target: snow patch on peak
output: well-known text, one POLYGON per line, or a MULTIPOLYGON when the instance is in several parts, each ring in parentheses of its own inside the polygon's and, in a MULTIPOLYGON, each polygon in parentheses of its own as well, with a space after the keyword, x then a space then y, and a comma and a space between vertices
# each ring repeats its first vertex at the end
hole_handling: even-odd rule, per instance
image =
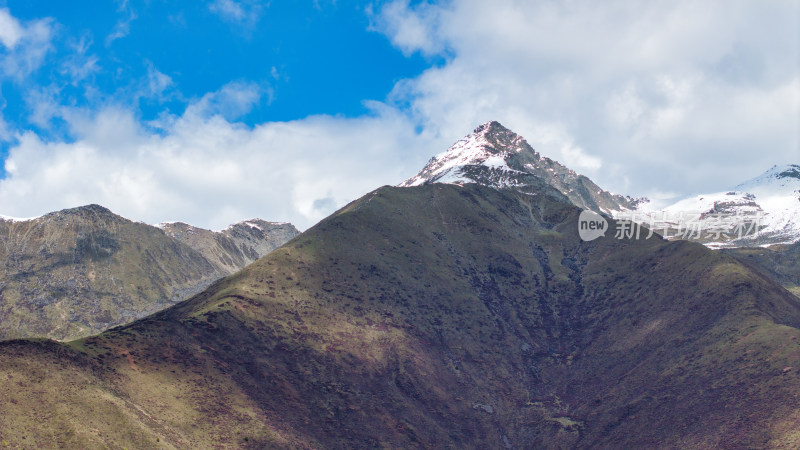
MULTIPOLYGON (((489 122, 477 127, 473 133, 459 140, 447 150, 433 157, 419 174, 399 184, 404 187, 419 186, 430 180, 442 183, 470 182, 470 180, 459 175, 460 167, 471 165, 482 165, 490 168, 513 171, 507 164, 506 159, 510 154, 520 152, 522 148, 516 141, 513 145, 504 145, 497 143, 493 144, 487 137, 488 133, 497 128, 509 132, 496 122, 489 122), (503 148, 497 148, 499 144, 503 148)), ((522 139, 518 137, 514 141, 522 139)))
POLYGON ((174 221, 165 221, 167 222, 163 222, 152 225, 155 227, 163 230, 168 227, 174 225, 181 223, 182 222, 174 221))
POLYGON ((256 229, 264 232, 264 226, 281 226, 290 225, 290 222, 273 222, 267 221, 257 218, 251 218, 253 219, 246 220, 232 224, 219 232, 223 232, 232 229, 236 227, 248 227, 252 229, 256 229))

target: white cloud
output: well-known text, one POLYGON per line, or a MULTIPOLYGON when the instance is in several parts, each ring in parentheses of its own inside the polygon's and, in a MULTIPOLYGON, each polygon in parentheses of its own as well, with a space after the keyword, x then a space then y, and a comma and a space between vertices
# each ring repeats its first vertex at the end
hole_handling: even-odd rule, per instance
POLYGON ((261 86, 255 83, 247 82, 231 82, 222 87, 219 91, 208 93, 198 100, 190 104, 186 111, 186 116, 194 116, 207 117, 218 115, 228 120, 235 120, 249 113, 261 100, 263 96, 267 95, 267 103, 271 102, 272 92, 270 88, 261 86))
POLYGON ((12 16, 7 8, 0 8, 0 42, 6 47, 5 52, 0 52, 0 76, 5 76, 21 80, 26 76, 38 69, 41 65, 47 53, 51 50, 54 27, 52 19, 43 19, 21 24, 19 20, 12 16))
POLYGON ((106 38, 105 42, 106 46, 110 46, 115 40, 123 38, 127 36, 130 32, 130 23, 133 18, 130 19, 122 20, 117 23, 112 31, 106 38))
POLYGON ((589 175, 607 189, 637 195, 679 189, 689 192, 724 188, 776 163, 798 162, 800 107, 797 90, 800 67, 800 6, 795 2, 774 0, 755 3, 742 0, 697 2, 688 0, 640 2, 627 0, 538 2, 463 0, 437 5, 410 6, 407 0, 399 0, 384 6, 374 23, 403 53, 445 54, 446 63, 396 86, 391 98, 399 104, 410 104, 417 120, 443 135, 456 136, 466 128, 493 118, 524 135, 536 149, 589 175), (557 140, 547 138, 557 128, 557 140))
POLYGON ((52 85, 42 88, 27 90, 25 97, 25 101, 30 113, 28 120, 39 127, 45 129, 49 128, 51 119, 59 117, 63 109, 58 100, 59 91, 56 86, 52 85))
MULTIPOLYGON (((377 15, 370 14, 372 22, 370 30, 381 32, 388 36, 393 44, 402 50, 404 54, 409 55, 417 51, 427 55, 435 54, 444 50, 445 44, 438 35, 440 9, 426 2, 410 7, 408 0, 399 0, 384 5, 377 15)), ((371 13, 371 9, 367 11, 371 13)))
POLYGON ((13 49, 16 44, 24 36, 24 31, 18 20, 12 16, 7 8, 0 8, 0 42, 9 49, 13 49))
MULTIPOLYGON (((373 29, 386 33, 391 42, 406 54, 445 55, 443 64, 397 84, 385 103, 365 101, 370 113, 357 119, 323 116, 247 127, 234 121, 272 99, 270 87, 236 80, 191 102, 182 116, 162 115, 156 122, 141 124, 132 109, 116 106, 89 111, 63 107, 48 87, 29 94, 33 122, 46 125, 55 116, 69 124, 70 142, 43 139, 31 132, 21 135, 6 162, 7 178, 0 181, 0 212, 14 216, 31 216, 62 208, 95 202, 133 219, 149 222, 180 220, 215 229, 251 216, 291 221, 305 228, 336 208, 381 185, 397 183, 416 173, 427 160, 481 123, 495 119, 524 136, 539 151, 591 177, 604 188, 629 195, 652 195, 656 201, 670 196, 727 188, 777 163, 800 162, 800 71, 797 4, 786 1, 610 1, 533 2, 460 0, 441 6, 403 1, 390 2, 371 18, 373 29)), ((150 65, 140 95, 161 99, 175 87, 171 78, 150 65)), ((217 0, 210 8, 227 21, 249 21, 251 3, 217 0)), ((33 44, 34 23, 26 23, 19 38, 7 31, 14 48, 8 55, 25 56, 17 51, 33 44)), ((50 37, 38 40, 46 52, 50 37)), ((37 22, 50 31, 49 21, 37 22)))
POLYGON ((0 142, 4 142, 10 140, 12 136, 10 129, 1 112, 0 113, 0 142))
POLYGON ((91 35, 85 34, 82 38, 70 44, 72 52, 62 63, 60 70, 62 74, 67 75, 70 80, 71 84, 76 85, 83 80, 100 70, 98 57, 88 53, 92 43, 91 35))
POLYGON ((353 119, 317 116, 294 122, 270 123, 250 128, 226 120, 218 115, 206 116, 188 113, 161 124, 164 128, 155 133, 142 127, 130 111, 118 108, 107 109, 93 113, 72 109, 63 114, 75 137, 74 142, 47 142, 30 132, 24 134, 10 151, 6 164, 7 178, 0 181, 0 212, 22 216, 31 216, 57 209, 91 203, 102 204, 127 217, 152 223, 168 220, 180 220, 217 229, 242 219, 256 216, 271 220, 288 220, 303 228, 308 227, 337 208, 375 188, 387 183, 398 183, 417 170, 404 156, 413 148, 430 147, 427 136, 415 134, 408 118, 385 108, 368 117, 353 119))
POLYGON ((232 0, 216 0, 209 5, 209 9, 213 12, 219 14, 224 17, 236 21, 242 21, 245 17, 245 12, 241 5, 232 0))
POLYGON ((146 81, 141 89, 139 94, 144 97, 151 98, 156 98, 163 99, 165 91, 174 85, 172 78, 158 70, 151 62, 147 61, 146 63, 147 69, 146 81))

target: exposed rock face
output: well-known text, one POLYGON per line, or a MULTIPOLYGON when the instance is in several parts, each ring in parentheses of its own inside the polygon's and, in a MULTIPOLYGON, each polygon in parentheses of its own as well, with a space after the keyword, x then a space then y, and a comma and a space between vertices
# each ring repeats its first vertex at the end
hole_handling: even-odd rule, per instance
POLYGON ((198 228, 182 222, 166 223, 158 225, 168 235, 198 251, 222 273, 228 275, 234 273, 297 236, 299 232, 292 224, 281 222, 270 222, 259 219, 252 219, 234 224, 219 232, 198 228))

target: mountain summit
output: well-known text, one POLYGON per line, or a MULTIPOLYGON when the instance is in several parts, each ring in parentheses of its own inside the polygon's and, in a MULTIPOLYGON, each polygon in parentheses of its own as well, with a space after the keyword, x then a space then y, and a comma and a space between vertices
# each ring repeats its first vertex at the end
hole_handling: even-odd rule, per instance
POLYGON ((432 158, 417 175, 400 184, 401 188, 434 183, 463 184, 474 183, 496 188, 512 188, 529 193, 541 190, 543 185, 548 185, 568 197, 571 202, 580 207, 606 213, 631 210, 646 200, 612 194, 600 188, 588 178, 547 157, 542 156, 531 147, 523 137, 506 128, 497 121, 491 121, 477 127, 473 133, 458 141, 446 151, 432 158))
POLYGON ((794 164, 776 165, 759 176, 736 186, 734 190, 758 194, 768 190, 774 193, 791 194, 800 194, 800 165, 794 164))

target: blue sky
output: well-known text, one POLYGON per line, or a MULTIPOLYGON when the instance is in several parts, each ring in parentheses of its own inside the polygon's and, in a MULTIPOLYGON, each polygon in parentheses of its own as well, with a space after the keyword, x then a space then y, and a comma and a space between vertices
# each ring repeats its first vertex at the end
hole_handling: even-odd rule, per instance
POLYGON ((246 218, 290 221, 304 229, 344 204, 379 186, 397 183, 415 174, 427 160, 485 121, 497 120, 525 137, 535 149, 594 179, 603 188, 664 203, 693 193, 723 191, 777 164, 800 163, 800 7, 795 0, 632 1, 544 0, 361 1, 319 0, 72 1, 0 0, 0 213, 23 218, 88 203, 100 203, 129 218, 154 223, 176 219, 215 229, 246 218))
POLYGON ((44 0, 36 1, 0 2, 23 24, 45 19, 52 31, 49 49, 41 66, 20 78, 3 79, 4 119, 18 129, 32 129, 45 136, 69 138, 56 117, 44 123, 29 118, 35 107, 28 99, 30 90, 43 90, 55 102, 77 107, 97 108, 112 103, 132 108, 141 121, 155 120, 162 113, 181 114, 190 102, 229 83, 238 83, 252 90, 252 108, 222 112, 225 117, 251 126, 263 122, 297 120, 317 113, 353 117, 369 113, 362 100, 383 98, 402 79, 416 76, 440 58, 417 55, 404 56, 384 35, 370 30, 370 11, 381 6, 372 2, 283 1, 279 2, 228 2, 116 1, 95 1, 57 2, 44 0))

